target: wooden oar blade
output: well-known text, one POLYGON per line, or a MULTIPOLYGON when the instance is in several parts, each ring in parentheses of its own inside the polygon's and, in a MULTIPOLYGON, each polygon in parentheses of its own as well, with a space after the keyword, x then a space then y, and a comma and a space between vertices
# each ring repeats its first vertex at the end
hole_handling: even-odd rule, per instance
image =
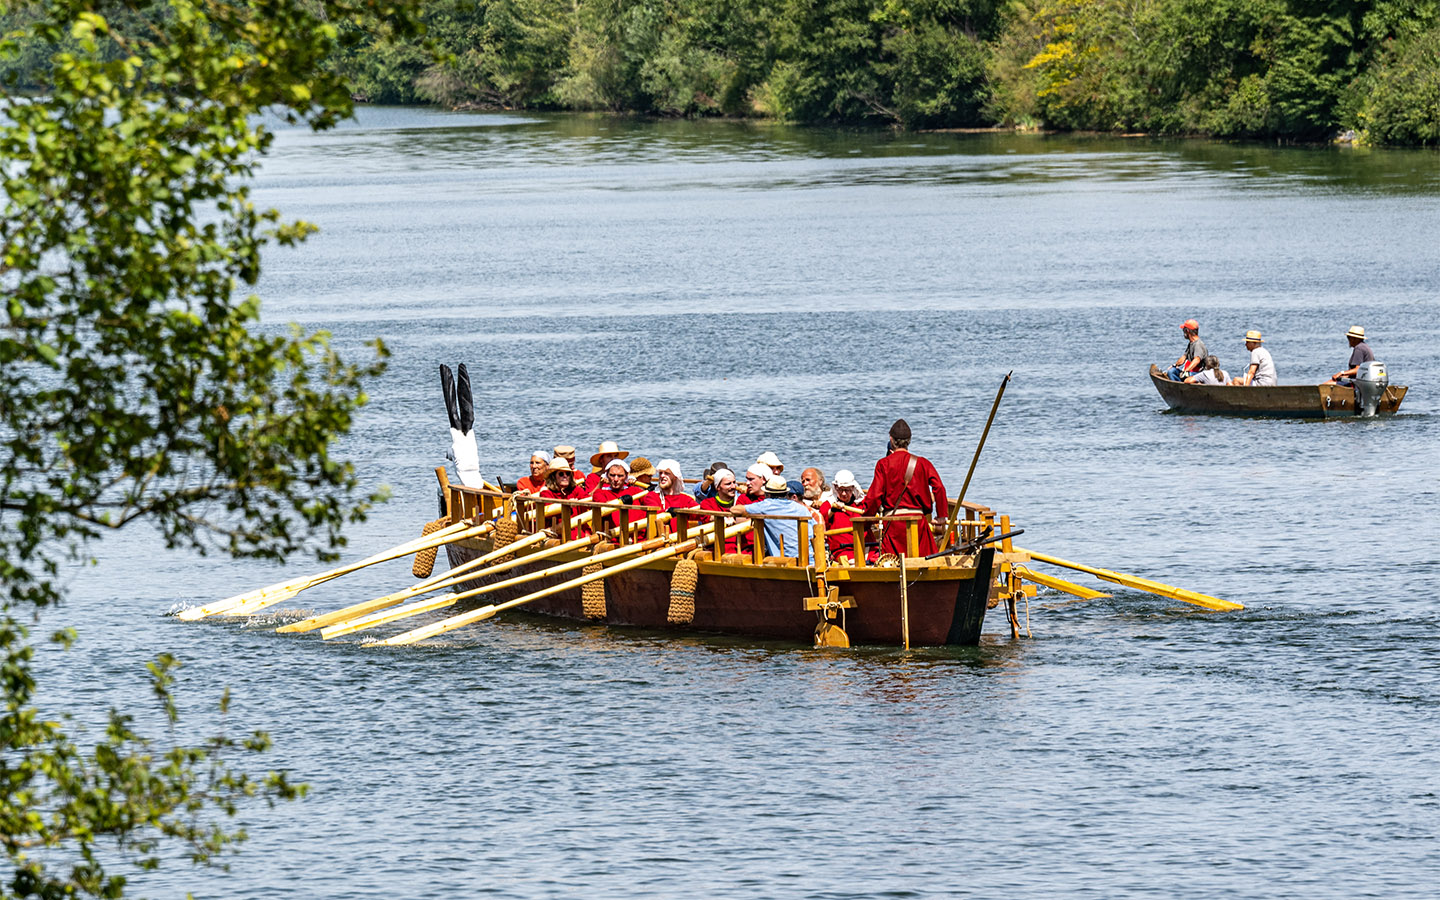
POLYGON ((457 601, 457 594, 446 594, 391 609, 376 612, 366 616, 333 624, 321 629, 322 638, 327 640, 375 627, 401 619, 454 605, 457 601))
POLYGON ((1027 554, 1032 560, 1087 573, 1102 580, 1133 589, 1166 597, 1217 611, 1235 611, 1245 608, 1241 604, 1158 582, 1105 569, 1088 566, 1029 550, 1014 549, 1027 554))
POLYGON ((1026 580, 1066 593, 1084 600, 1111 598, 1110 594, 1098 591, 1043 573, 1024 567, 1018 567, 1021 577, 1026 580))

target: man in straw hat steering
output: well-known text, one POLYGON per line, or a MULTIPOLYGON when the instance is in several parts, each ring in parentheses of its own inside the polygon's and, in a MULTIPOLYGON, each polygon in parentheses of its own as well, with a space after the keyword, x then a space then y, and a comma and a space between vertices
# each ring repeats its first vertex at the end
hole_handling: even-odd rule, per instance
POLYGON ((1346 332, 1346 337, 1352 350, 1346 370, 1337 373, 1323 384, 1337 384, 1347 386, 1353 386, 1359 367, 1368 362, 1374 361, 1375 357, 1372 350, 1366 341, 1365 330, 1362 326, 1353 326, 1346 332))
MULTIPOLYGON (((897 419, 890 428, 889 454, 877 462, 873 478, 864 502, 865 515, 872 516, 878 513, 919 516, 922 520, 918 532, 919 556, 926 556, 937 551, 931 524, 931 517, 941 521, 948 516, 949 509, 944 486, 936 470, 929 460, 910 452, 911 430, 904 419, 897 419)), ((898 519, 885 522, 882 540, 882 552, 905 556, 907 548, 907 522, 898 519)))
POLYGON ((1263 340, 1261 332, 1257 330, 1248 330, 1245 335, 1245 345, 1251 354, 1250 364, 1243 375, 1230 381, 1231 385, 1250 386, 1275 386, 1279 381, 1273 359, 1267 349, 1262 346, 1263 340))

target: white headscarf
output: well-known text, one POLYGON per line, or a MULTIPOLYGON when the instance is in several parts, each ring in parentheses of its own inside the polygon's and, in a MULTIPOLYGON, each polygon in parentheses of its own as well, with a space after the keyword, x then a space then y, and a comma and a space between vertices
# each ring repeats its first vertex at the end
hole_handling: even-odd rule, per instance
POLYGON ((769 481, 774 475, 773 470, 767 465, 760 463, 755 463, 746 470, 746 475, 756 475, 760 477, 763 482, 769 481))
POLYGON ((655 467, 658 480, 658 473, 666 471, 671 473, 675 482, 670 493, 673 494, 679 494, 684 492, 684 482, 679 463, 675 460, 666 458, 660 461, 655 467))

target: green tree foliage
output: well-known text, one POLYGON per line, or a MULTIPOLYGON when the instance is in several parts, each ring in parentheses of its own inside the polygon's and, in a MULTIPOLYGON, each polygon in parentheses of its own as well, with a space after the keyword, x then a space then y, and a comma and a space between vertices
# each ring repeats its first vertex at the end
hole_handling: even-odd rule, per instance
MULTIPOLYGON (((328 65, 347 37, 374 28, 411 36, 416 23, 401 0, 37 0, 6 7, 0 53, 6 87, 0 95, 0 417, 0 628, 5 705, 0 712, 0 841, 14 870, 7 891, 17 896, 120 896, 126 875, 105 868, 119 858, 152 868, 165 844, 179 841, 197 861, 209 861, 243 835, 222 825, 242 798, 292 799, 298 790, 276 773, 256 779, 230 768, 229 758, 266 749, 264 734, 187 746, 139 736, 125 713, 113 712, 103 736, 87 748, 60 723, 37 714, 30 631, 40 608, 60 600, 61 567, 88 559, 87 543, 137 520, 155 524, 168 546, 278 559, 307 547, 330 557, 344 523, 359 519, 376 496, 362 496, 351 464, 331 457, 330 444, 365 401, 360 382, 382 370, 384 351, 359 366, 342 361, 323 335, 259 329, 259 300, 251 294, 264 245, 299 243, 313 228, 253 205, 247 184, 273 137, 260 115, 264 109, 318 129, 330 127, 352 110, 348 85, 328 65), (25 82, 40 92, 21 96, 11 92, 25 82)), ((151 668, 157 698, 174 721, 169 685, 175 661, 163 655, 151 668)))
MULTIPOLYGON (((1435 2, 1405 3, 1384 0, 1018 0, 989 67, 995 87, 990 113, 1004 122, 1037 122, 1065 128, 1175 132, 1321 139, 1354 122, 1361 101, 1360 86, 1372 66, 1390 64, 1397 51, 1384 50, 1398 36, 1402 47, 1419 46, 1438 15, 1435 2)), ((1393 95, 1397 103, 1408 104, 1419 99, 1402 92, 1393 95)), ((1409 64, 1425 68, 1423 50, 1409 64)), ((1424 118, 1424 108, 1410 108, 1411 117, 1424 118)))

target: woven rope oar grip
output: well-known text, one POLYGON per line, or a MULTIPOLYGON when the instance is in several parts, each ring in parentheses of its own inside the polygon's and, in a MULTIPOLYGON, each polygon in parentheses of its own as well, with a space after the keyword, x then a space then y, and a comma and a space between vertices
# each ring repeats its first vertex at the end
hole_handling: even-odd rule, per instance
MULTIPOLYGON (((421 579, 428 578, 432 574, 437 556, 438 547, 433 547, 417 552, 412 567, 412 574, 416 577, 421 579)), ((425 524, 422 528, 422 537, 427 536, 441 530, 449 524, 449 520, 446 516, 425 524)))

